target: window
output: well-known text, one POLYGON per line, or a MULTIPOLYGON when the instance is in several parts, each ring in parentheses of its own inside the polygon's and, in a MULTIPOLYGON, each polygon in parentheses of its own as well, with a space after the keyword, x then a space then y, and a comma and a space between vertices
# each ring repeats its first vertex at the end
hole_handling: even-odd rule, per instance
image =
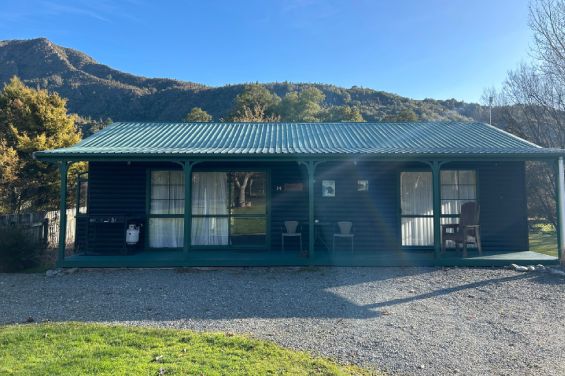
POLYGON ((424 171, 409 171, 405 172, 401 172, 400 179, 401 193, 401 230, 402 246, 429 246, 433 245, 433 203, 432 180, 432 173, 424 171))
POLYGON ((151 171, 150 201, 149 220, 149 246, 153 248, 179 248, 183 247, 184 237, 184 175, 182 171, 172 170, 170 171, 151 171))
POLYGON ((464 203, 477 201, 476 171, 472 170, 441 170, 441 211, 442 223, 457 223, 458 217, 461 211, 461 207, 464 203))
POLYGON ((198 246, 210 246, 214 245, 229 246, 265 246, 267 222, 266 177, 265 172, 245 171, 222 171, 220 172, 194 172, 192 178, 192 244, 198 246))
MULTIPOLYGON (((432 173, 425 171, 415 171, 411 172, 401 172, 401 246, 430 246, 434 245, 433 222, 433 194, 432 173)), ((457 223, 462 204, 477 200, 476 172, 472 170, 442 170, 440 175, 441 185, 441 223, 457 223)))
POLYGON ((184 214, 184 179, 182 171, 152 171, 151 176, 151 214, 184 214))

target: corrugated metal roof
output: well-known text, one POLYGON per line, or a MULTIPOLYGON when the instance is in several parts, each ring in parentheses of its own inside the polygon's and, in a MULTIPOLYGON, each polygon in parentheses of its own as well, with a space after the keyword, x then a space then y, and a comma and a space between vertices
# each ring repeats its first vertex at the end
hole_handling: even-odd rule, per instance
POLYGON ((59 159, 85 157, 144 156, 216 156, 220 157, 239 156, 262 156, 351 155, 399 156, 452 155, 464 156, 471 155, 563 155, 564 149, 545 149, 487 124, 475 122, 427 122, 393 123, 156 123, 120 122, 111 125, 71 147, 37 152, 36 157, 40 159, 59 159))

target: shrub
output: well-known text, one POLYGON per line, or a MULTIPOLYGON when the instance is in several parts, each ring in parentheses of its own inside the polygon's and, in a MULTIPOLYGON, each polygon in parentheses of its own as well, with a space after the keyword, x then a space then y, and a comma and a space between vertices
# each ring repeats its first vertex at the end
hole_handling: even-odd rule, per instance
POLYGON ((552 234, 555 233, 555 227, 550 223, 546 221, 531 221, 533 222, 529 225, 531 226, 531 231, 534 233, 548 234, 552 234))
POLYGON ((0 229, 0 271, 7 272, 13 272, 36 266, 39 262, 40 250, 40 245, 30 236, 29 231, 23 228, 15 226, 2 226, 0 229))

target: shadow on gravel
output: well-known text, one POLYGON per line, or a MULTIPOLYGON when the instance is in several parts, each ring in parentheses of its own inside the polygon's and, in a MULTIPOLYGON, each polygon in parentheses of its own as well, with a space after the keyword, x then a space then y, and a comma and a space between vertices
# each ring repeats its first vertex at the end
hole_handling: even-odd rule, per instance
POLYGON ((443 288, 426 293, 409 297, 390 300, 384 302, 366 305, 365 308, 380 308, 392 306, 399 304, 409 303, 415 301, 438 297, 466 290, 479 288, 487 286, 520 280, 528 278, 528 276, 524 274, 519 274, 515 276, 496 278, 470 283, 447 288, 443 288))
POLYGON ((557 275, 551 274, 547 272, 541 273, 528 273, 528 277, 529 277, 531 281, 539 284, 551 286, 565 285, 565 277, 561 275, 557 275))
POLYGON ((518 274, 514 276, 488 279, 453 287, 443 288, 418 295, 406 297, 415 279, 426 278, 425 274, 436 272, 441 269, 433 268, 228 268, 217 270, 114 270, 80 271, 75 274, 49 278, 39 275, 0 275, 0 323, 21 322, 30 316, 36 321, 146 321, 260 319, 285 318, 334 318, 351 319, 376 318, 382 315, 380 308, 447 295, 461 291, 528 278, 530 274, 518 274))

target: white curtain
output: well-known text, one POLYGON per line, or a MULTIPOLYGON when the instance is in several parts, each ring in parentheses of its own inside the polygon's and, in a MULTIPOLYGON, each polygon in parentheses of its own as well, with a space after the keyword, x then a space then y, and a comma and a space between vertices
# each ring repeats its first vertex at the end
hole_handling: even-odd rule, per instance
POLYGON ((193 245, 227 245, 229 240, 228 225, 228 217, 215 217, 215 215, 228 215, 228 195, 227 174, 224 172, 193 172, 192 197, 192 215, 205 215, 211 217, 193 217, 192 224, 191 240, 193 245))
MULTIPOLYGON (((184 212, 184 176, 182 171, 151 171, 151 201, 150 214, 175 214, 182 215, 184 212)), ((184 237, 184 218, 149 218, 149 245, 153 248, 178 248, 183 247, 184 237)))
MULTIPOLYGON (((401 172, 401 209, 402 215, 427 216, 433 215, 433 203, 432 176, 432 172, 401 172)), ((426 246, 433 245, 433 218, 429 217, 402 217, 401 224, 402 246, 426 246)))
POLYGON ((449 214, 456 215, 461 213, 461 207, 465 202, 476 201, 476 173, 472 170, 445 170, 441 172, 441 200, 442 214, 449 214))
POLYGON ((182 171, 151 171, 151 205, 150 214, 184 214, 184 179, 182 171))
POLYGON ((184 237, 184 222, 183 218, 149 218, 149 243, 151 248, 179 248, 183 247, 184 237))

